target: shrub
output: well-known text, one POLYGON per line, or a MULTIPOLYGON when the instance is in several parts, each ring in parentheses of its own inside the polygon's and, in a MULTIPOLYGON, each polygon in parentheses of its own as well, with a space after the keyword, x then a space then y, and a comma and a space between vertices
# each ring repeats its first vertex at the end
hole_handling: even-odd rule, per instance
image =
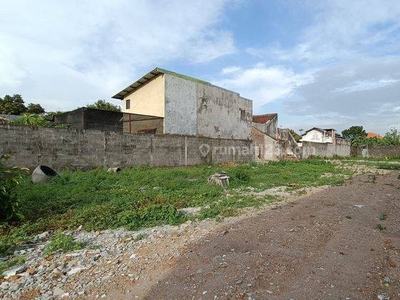
POLYGON ((251 177, 250 173, 246 170, 242 169, 233 169, 231 173, 231 174, 233 181, 236 181, 242 183, 249 182, 251 178, 251 177))
POLYGON ((15 187, 19 184, 19 180, 21 179, 21 170, 16 168, 8 168, 4 166, 3 161, 9 157, 5 155, 1 155, 0 158, 0 222, 9 222, 23 219, 22 215, 19 208, 18 198, 15 196, 14 191, 15 187))

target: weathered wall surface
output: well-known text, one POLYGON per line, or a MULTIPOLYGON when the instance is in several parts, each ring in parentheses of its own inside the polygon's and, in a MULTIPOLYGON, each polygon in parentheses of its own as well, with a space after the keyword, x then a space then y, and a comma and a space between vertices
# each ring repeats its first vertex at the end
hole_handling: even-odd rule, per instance
POLYGON ((353 146, 351 150, 351 155, 354 156, 359 156, 377 158, 383 158, 388 157, 386 158, 400 157, 400 146, 359 146, 357 147, 353 146))
POLYGON ((252 115, 252 101, 243 98, 237 93, 220 88, 212 85, 208 85, 197 83, 197 114, 198 134, 204 136, 218 138, 245 139, 251 139, 252 115))
POLYGON ((196 83, 182 78, 166 74, 165 77, 165 119, 164 123, 165 129, 165 133, 172 134, 197 135, 197 115, 196 92, 196 83))
POLYGON ((88 169, 99 167, 125 167, 145 165, 160 166, 175 166, 194 165, 204 163, 216 163, 232 161, 243 162, 252 161, 254 156, 254 148, 251 141, 245 140, 235 140, 215 139, 189 136, 171 135, 137 135, 126 133, 94 131, 86 131, 70 129, 33 128, 25 126, 0 125, 0 154, 10 154, 11 158, 7 161, 7 165, 33 168, 40 164, 48 165, 55 168, 88 169))
POLYGON ((350 156, 350 152, 351 148, 349 144, 348 143, 340 144, 335 144, 337 145, 326 143, 321 143, 303 142, 302 145, 302 158, 308 158, 313 156, 320 157, 331 157, 338 156, 345 157, 350 156))
POLYGON ((255 161, 262 162, 274 160, 278 160, 278 142, 255 127, 252 127, 252 139, 255 146, 255 161))

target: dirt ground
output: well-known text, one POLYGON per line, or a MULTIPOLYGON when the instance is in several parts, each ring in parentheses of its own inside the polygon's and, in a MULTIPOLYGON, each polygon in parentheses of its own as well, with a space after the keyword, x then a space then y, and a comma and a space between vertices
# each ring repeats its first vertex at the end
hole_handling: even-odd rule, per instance
POLYGON ((238 218, 218 224, 212 228, 201 227, 187 234, 180 234, 175 237, 162 238, 157 242, 139 249, 138 254, 144 264, 131 265, 132 271, 140 273, 140 278, 129 280, 122 276, 116 280, 104 285, 101 291, 93 291, 84 298, 100 297, 102 290, 107 293, 106 299, 281 299, 394 299, 400 299, 400 175, 397 170, 382 176, 364 174, 340 186, 333 187, 262 210, 247 217, 238 218), (151 258, 162 254, 162 258, 157 260, 151 258))

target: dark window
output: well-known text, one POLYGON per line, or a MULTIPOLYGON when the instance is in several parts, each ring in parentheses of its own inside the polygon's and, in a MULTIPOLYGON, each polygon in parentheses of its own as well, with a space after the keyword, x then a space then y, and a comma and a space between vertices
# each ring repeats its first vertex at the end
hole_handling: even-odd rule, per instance
POLYGON ((246 121, 246 114, 244 109, 240 109, 240 118, 242 121, 246 121))
POLYGON ((130 99, 126 100, 126 109, 129 110, 130 108, 130 100, 128 100, 130 99))

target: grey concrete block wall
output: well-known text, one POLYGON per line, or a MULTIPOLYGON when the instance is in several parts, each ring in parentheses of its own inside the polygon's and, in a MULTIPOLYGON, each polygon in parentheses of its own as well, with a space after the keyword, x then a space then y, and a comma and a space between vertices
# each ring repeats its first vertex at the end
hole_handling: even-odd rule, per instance
POLYGON ((351 154, 354 156, 363 156, 363 148, 364 150, 364 154, 366 157, 377 158, 391 158, 400 157, 400 146, 353 146, 351 150, 351 154))
POLYGON ((302 145, 302 158, 307 159, 305 158, 314 157, 326 157, 328 158, 336 156, 345 157, 351 156, 350 155, 351 146, 347 144, 339 145, 335 145, 327 143, 321 143, 303 142, 302 145))
POLYGON ((146 135, 112 132, 94 131, 87 131, 72 129, 35 128, 23 126, 0 125, 0 154, 9 154, 10 158, 6 165, 13 166, 34 168, 41 163, 55 168, 88 169, 99 167, 126 167, 146 165, 159 166, 175 166, 194 165, 204 163, 216 163, 232 161, 241 162, 253 161, 254 155, 254 148, 252 142, 248 140, 235 140, 176 135, 146 135))

